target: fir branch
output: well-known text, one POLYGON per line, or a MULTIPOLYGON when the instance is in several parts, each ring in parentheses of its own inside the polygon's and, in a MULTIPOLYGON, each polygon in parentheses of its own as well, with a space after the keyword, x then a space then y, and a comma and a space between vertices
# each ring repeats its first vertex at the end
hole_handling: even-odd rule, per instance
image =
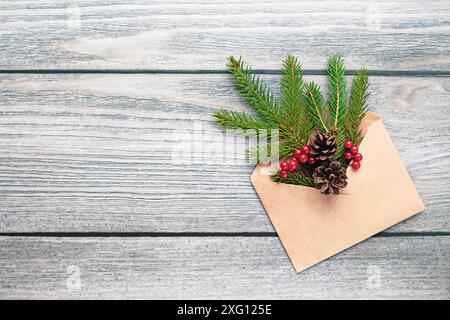
POLYGON ((325 123, 325 116, 323 104, 323 95, 321 91, 319 86, 313 82, 306 84, 304 93, 306 106, 308 107, 311 118, 314 125, 325 132, 328 132, 328 129, 325 123))
POLYGON ((345 74, 344 61, 340 55, 336 55, 331 57, 328 61, 329 96, 328 102, 331 124, 331 128, 336 131, 337 131, 344 127, 344 123, 346 108, 346 85, 345 74))
POLYGON ((360 124, 365 115, 367 111, 367 103, 369 96, 369 91, 368 71, 365 69, 360 69, 357 73, 353 78, 352 82, 352 86, 350 100, 345 120, 346 138, 358 146, 362 139, 362 134, 360 128, 360 124))
POLYGON ((289 136, 292 141, 300 146, 305 145, 314 126, 310 114, 303 101, 303 81, 301 65, 296 57, 290 54, 283 62, 283 67, 281 71, 281 87, 282 89, 281 104, 283 112, 283 117, 282 122, 280 125, 280 130, 283 136, 289 136), (285 128, 289 128, 289 130, 282 130, 285 128))
POLYGON ((243 112, 239 112, 223 109, 214 112, 213 115, 214 120, 220 125, 226 128, 235 129, 249 130, 253 129, 258 130, 268 130, 269 131, 273 128, 269 124, 261 120, 253 118, 249 116, 243 112))
POLYGON ((281 118, 279 105, 278 104, 269 88, 268 89, 260 77, 251 74, 250 68, 245 67, 241 59, 237 60, 231 55, 227 67, 234 80, 234 84, 241 94, 259 115, 267 122, 271 124, 278 124, 281 118))
POLYGON ((288 120, 290 122, 294 122, 292 118, 297 116, 301 114, 301 107, 302 89, 303 83, 301 66, 296 57, 290 54, 283 62, 283 67, 281 71, 281 86, 282 90, 281 103, 284 114, 284 120, 288 120))
POLYGON ((289 173, 289 176, 285 179, 281 179, 279 175, 279 170, 272 175, 272 181, 280 183, 284 183, 304 186, 313 187, 314 185, 313 179, 307 176, 302 172, 301 171, 293 172, 289 173))

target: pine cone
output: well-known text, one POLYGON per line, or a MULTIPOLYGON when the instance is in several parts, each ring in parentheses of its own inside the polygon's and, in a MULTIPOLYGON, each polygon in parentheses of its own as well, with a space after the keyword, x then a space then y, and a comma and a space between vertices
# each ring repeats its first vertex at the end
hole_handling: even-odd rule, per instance
POLYGON ((322 161, 326 160, 330 160, 336 151, 337 147, 336 139, 335 135, 328 133, 323 133, 319 131, 311 138, 310 147, 311 151, 310 152, 310 156, 322 161))
POLYGON ((347 186, 347 179, 346 170, 339 161, 332 161, 332 162, 321 165, 316 168, 313 174, 314 183, 316 188, 320 189, 321 193, 326 194, 339 194, 339 189, 343 188, 347 186))

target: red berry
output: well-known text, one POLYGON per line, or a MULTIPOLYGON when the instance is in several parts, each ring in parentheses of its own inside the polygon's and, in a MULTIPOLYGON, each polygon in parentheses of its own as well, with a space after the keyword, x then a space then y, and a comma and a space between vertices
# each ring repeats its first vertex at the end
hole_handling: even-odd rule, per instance
POLYGON ((289 166, 289 163, 285 160, 281 162, 280 165, 280 169, 284 171, 288 170, 289 166))
POLYGON ((350 153, 354 155, 358 153, 358 147, 354 146, 350 148, 350 153))
POLYGON ((307 145, 303 146, 301 149, 301 153, 306 155, 309 154, 310 150, 309 146, 307 145))
POLYGON ((311 157, 309 158, 308 159, 308 164, 313 165, 314 165, 316 160, 314 160, 316 159, 311 157))
POLYGON ((292 158, 289 162, 289 170, 291 171, 295 171, 298 167, 298 161, 294 158, 292 158))
POLYGON ((294 153, 294 157, 298 159, 302 153, 301 150, 297 149, 295 149, 294 153))
POLYGON ((281 179, 286 179, 288 176, 288 172, 283 170, 279 173, 281 179))
POLYGON ((360 162, 363 158, 363 157, 361 153, 357 153, 354 157, 354 160, 360 162))
POLYGON ((352 159, 353 155, 349 152, 345 152, 347 153, 344 153, 344 156, 346 160, 348 160, 352 159))
POLYGON ((354 170, 355 168, 355 170, 359 169, 361 165, 359 161, 353 161, 351 165, 354 170))
POLYGON ((349 149, 353 147, 353 145, 352 141, 348 140, 346 141, 345 142, 344 147, 347 149, 349 149))
POLYGON ((307 162, 308 160, 308 156, 305 154, 301 154, 301 156, 299 158, 299 162, 303 164, 307 162))

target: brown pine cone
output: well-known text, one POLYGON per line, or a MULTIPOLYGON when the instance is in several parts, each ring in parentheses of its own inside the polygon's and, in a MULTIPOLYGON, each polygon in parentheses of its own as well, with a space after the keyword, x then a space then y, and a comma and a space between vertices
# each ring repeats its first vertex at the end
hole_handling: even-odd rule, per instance
POLYGON ((332 161, 332 162, 321 165, 316 168, 313 174, 314 183, 316 188, 320 189, 321 193, 326 194, 339 194, 339 190, 347 186, 347 179, 346 170, 339 161, 332 161))
POLYGON ((310 145, 310 153, 309 155, 317 160, 321 160, 322 161, 326 160, 330 160, 333 156, 337 149, 336 136, 332 134, 328 133, 323 133, 319 131, 311 138, 310 145))

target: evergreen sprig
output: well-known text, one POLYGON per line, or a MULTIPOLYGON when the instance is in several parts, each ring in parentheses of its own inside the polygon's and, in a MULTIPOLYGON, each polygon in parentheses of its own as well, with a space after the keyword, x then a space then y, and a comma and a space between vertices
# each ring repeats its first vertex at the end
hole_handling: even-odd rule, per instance
POLYGON ((340 55, 333 55, 328 61, 329 98, 328 101, 330 124, 331 129, 336 135, 337 150, 334 156, 335 159, 339 159, 343 153, 345 140, 344 123, 347 106, 347 101, 346 85, 344 61, 340 55))
POLYGON ((300 62, 299 64, 298 59, 291 54, 289 54, 287 58, 283 61, 283 66, 281 70, 281 88, 282 86, 281 104, 284 112, 284 116, 283 121, 294 122, 290 116, 295 118, 299 117, 302 109, 301 101, 302 97, 303 77, 300 62))
POLYGON ((346 138, 347 139, 354 142, 357 145, 359 145, 362 139, 362 134, 360 128, 360 124, 365 115, 367 111, 367 104, 369 96, 369 90, 368 71, 363 68, 357 72, 357 74, 353 77, 351 94, 347 112, 345 120, 346 138))
POLYGON ((216 122, 220 125, 226 128, 234 129, 238 130, 239 129, 247 131, 252 129, 257 131, 260 130, 269 130, 274 128, 266 122, 249 116, 243 112, 240 112, 228 110, 222 108, 214 113, 213 116, 216 122))
POLYGON ((303 101, 303 78, 301 66, 297 58, 290 54, 283 62, 283 66, 281 72, 281 89, 282 87, 281 103, 283 114, 283 118, 279 129, 287 131, 283 136, 289 136, 293 141, 295 145, 296 143, 299 147, 307 143, 311 132, 314 127, 308 110, 303 101), (288 128, 290 130, 284 130, 288 128))
POLYGON ((339 130, 339 128, 343 128, 343 122, 345 116, 347 99, 345 73, 344 62, 341 56, 336 55, 331 57, 328 61, 328 69, 329 91, 329 96, 328 103, 331 125, 332 130, 339 130))
POLYGON ((245 67, 241 59, 238 60, 231 56, 227 65, 228 69, 234 80, 234 84, 241 94, 259 115, 269 124, 276 125, 280 122, 281 118, 279 103, 275 100, 274 96, 270 90, 264 83, 260 77, 251 74, 251 70, 249 67, 245 67))

